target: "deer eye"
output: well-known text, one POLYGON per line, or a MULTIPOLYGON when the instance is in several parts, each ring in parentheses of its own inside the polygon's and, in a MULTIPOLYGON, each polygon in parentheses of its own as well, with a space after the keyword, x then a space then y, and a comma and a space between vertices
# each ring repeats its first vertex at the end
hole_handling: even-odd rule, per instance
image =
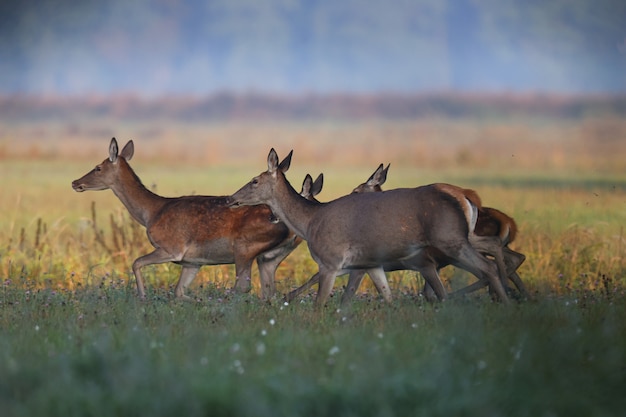
POLYGON ((258 178, 253 178, 251 182, 252 185, 258 185, 259 181, 258 178))
POLYGON ((98 172, 102 171, 100 170, 102 169, 100 165, 99 165, 95 167, 95 171, 98 172))

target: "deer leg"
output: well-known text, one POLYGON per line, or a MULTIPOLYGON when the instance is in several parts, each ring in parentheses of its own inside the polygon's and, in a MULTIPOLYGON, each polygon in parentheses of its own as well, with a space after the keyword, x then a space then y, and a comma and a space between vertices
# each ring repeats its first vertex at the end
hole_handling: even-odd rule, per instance
POLYGON ((251 291, 251 272, 253 259, 241 257, 241 255, 235 254, 235 262, 236 280, 234 288, 237 291, 241 293, 247 293, 251 291))
MULTIPOLYGON (((508 279, 512 281, 520 293, 524 297, 529 298, 530 296, 516 270, 525 260, 525 256, 518 252, 512 250, 505 245, 502 249, 503 258, 508 279)), ((468 286, 458 290, 453 293, 454 296, 467 294, 482 288, 488 285, 488 282, 480 280, 468 286)))
POLYGON ((332 291, 335 282, 336 276, 338 271, 334 270, 324 269, 320 268, 319 273, 319 282, 318 291, 316 299, 316 303, 317 307, 321 307, 325 305, 332 291))
POLYGON ((487 281, 495 293, 504 303, 508 303, 509 300, 501 281, 498 276, 497 269, 494 263, 481 255, 469 244, 462 246, 456 257, 451 257, 451 263, 475 275, 481 280, 487 281))
MULTIPOLYGON (((488 281, 480 280, 472 284, 458 290, 452 293, 451 296, 457 296, 464 295, 483 288, 488 285, 488 281)), ((513 282, 520 293, 524 298, 530 298, 530 296, 517 272, 513 272, 509 274, 508 278, 513 282)))
MULTIPOLYGON (((522 296, 526 298, 531 298, 516 270, 525 260, 525 256, 518 252, 512 250, 505 245, 502 250, 503 259, 507 276, 510 281, 512 281, 522 296)), ((463 295, 467 294, 482 288, 488 285, 487 281, 480 280, 468 286, 458 290, 453 293, 454 296, 463 295)))
POLYGON ((275 272, 279 264, 284 258, 284 256, 276 262, 277 257, 268 261, 263 260, 261 257, 257 257, 257 264, 259 268, 260 281, 261 287, 261 297, 263 300, 267 300, 271 298, 276 292, 275 285, 275 272))
POLYGON ((432 264, 420 267, 418 270, 421 274, 425 281, 423 292, 423 294, 427 301, 433 302, 437 299, 441 301, 445 300, 447 297, 447 292, 444 287, 435 264, 432 264))
POLYGON ((285 301, 290 302, 293 300, 305 291, 312 287, 314 285, 319 283, 319 273, 314 274, 309 280, 299 287, 295 289, 288 293, 285 297, 285 301))
POLYGON ((504 260, 503 247, 501 239, 499 237, 491 236, 484 236, 470 235, 469 238, 470 243, 479 253, 491 256, 494 258, 498 269, 498 273, 501 282, 507 292, 509 291, 507 275, 508 275, 504 260))
POLYGON ((509 293, 512 291, 508 284, 509 280, 508 279, 507 269, 505 264, 503 254, 500 246, 494 256, 497 267, 500 280, 506 292, 509 293))
POLYGON ((276 293, 275 284, 275 274, 277 269, 280 264, 297 246, 301 242, 294 239, 293 241, 278 248, 273 249, 258 256, 257 259, 261 283, 261 291, 263 299, 269 299, 276 293))
POLYGON ((485 280, 478 280, 472 284, 457 290, 450 294, 452 296, 459 296, 467 294, 485 287, 485 286, 489 285, 487 281, 485 280))
POLYGON ((436 301, 437 297, 433 289, 428 282, 425 282, 422 292, 422 294, 425 298, 427 301, 432 302, 436 301))
POLYGON ((178 298, 184 298, 188 299, 189 297, 184 294, 184 293, 187 288, 195 278, 201 266, 183 266, 178 282, 175 288, 175 296, 178 298))
POLYGON ((507 245, 502 248, 503 255, 507 269, 507 274, 509 275, 516 271, 522 264, 525 260, 526 256, 509 248, 507 245))
POLYGON ((341 305, 348 303, 354 296, 360 285, 365 275, 366 270, 352 270, 349 275, 348 282, 341 299, 341 305))
POLYGON ((503 249, 504 262, 505 262, 507 270, 507 274, 510 280, 514 283, 521 295, 525 298, 530 299, 530 295, 522 281, 516 271, 526 259, 525 255, 515 251, 506 246, 503 249))
POLYGON ((375 286, 378 291, 383 297, 386 302, 392 302, 392 297, 387 278, 382 267, 377 268, 369 269, 366 271, 372 280, 375 286))
POLYGON ((140 298, 145 298, 144 280, 140 269, 147 265, 158 264, 176 261, 177 259, 161 248, 158 248, 151 253, 142 256, 138 258, 133 262, 132 269, 135 276, 138 294, 140 298))

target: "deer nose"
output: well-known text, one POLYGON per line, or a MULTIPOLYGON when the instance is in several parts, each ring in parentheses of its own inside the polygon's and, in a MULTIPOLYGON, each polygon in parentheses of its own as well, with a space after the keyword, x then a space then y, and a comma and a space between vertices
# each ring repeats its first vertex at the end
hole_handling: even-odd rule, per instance
POLYGON ((76 191, 84 191, 84 187, 77 181, 79 180, 74 180, 72 183, 72 188, 76 191))
POLYGON ((242 205, 238 202, 240 201, 235 200, 232 196, 228 196, 226 199, 226 203, 229 207, 234 208, 239 207, 242 205))

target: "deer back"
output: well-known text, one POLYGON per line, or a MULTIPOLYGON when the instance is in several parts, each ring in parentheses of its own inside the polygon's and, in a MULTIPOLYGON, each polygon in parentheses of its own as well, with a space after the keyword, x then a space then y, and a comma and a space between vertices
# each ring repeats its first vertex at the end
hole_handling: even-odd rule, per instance
POLYGON ((516 223, 513 218, 499 210, 489 207, 483 207, 480 212, 476 226, 475 233, 480 236, 498 236, 504 244, 512 243, 515 240, 518 230, 516 223))

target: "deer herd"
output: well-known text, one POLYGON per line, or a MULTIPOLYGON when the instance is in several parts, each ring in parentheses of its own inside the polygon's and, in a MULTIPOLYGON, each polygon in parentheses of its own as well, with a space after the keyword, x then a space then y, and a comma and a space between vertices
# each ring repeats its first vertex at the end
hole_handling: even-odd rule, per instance
POLYGON ((426 282, 422 294, 429 300, 444 300, 449 296, 438 271, 450 264, 474 274, 478 281, 449 295, 464 294, 488 286, 490 294, 506 304, 509 300, 511 281, 521 297, 530 297, 516 271, 525 259, 524 255, 509 248, 517 233, 517 226, 512 218, 498 210, 483 206, 476 191, 442 183, 382 191, 389 167, 381 164, 367 181, 354 189, 352 193, 328 202, 320 202, 316 198, 323 186, 322 174, 314 182, 310 175, 306 175, 300 193, 295 190, 285 176, 291 164, 292 151, 281 161, 273 148, 267 158, 268 168, 230 196, 200 196, 162 197, 147 189, 129 164, 134 152, 134 144, 130 140, 120 152, 115 137, 110 141, 108 158, 82 177, 71 183, 76 192, 111 189, 136 221, 145 227, 154 251, 139 257, 132 264, 139 297, 146 297, 142 268, 147 265, 172 262, 183 266, 174 292, 177 298, 187 298, 185 291, 203 265, 234 264, 236 273, 235 290, 242 292, 250 292, 252 264, 257 261, 262 299, 270 299, 276 295, 275 274, 280 263, 304 240, 313 259, 318 264, 318 272, 303 285, 284 297, 289 302, 314 285, 318 285, 316 304, 321 307, 329 300, 337 275, 350 274, 341 300, 342 304, 350 302, 366 273, 386 302, 393 299, 385 271, 410 270, 419 272, 426 282))

